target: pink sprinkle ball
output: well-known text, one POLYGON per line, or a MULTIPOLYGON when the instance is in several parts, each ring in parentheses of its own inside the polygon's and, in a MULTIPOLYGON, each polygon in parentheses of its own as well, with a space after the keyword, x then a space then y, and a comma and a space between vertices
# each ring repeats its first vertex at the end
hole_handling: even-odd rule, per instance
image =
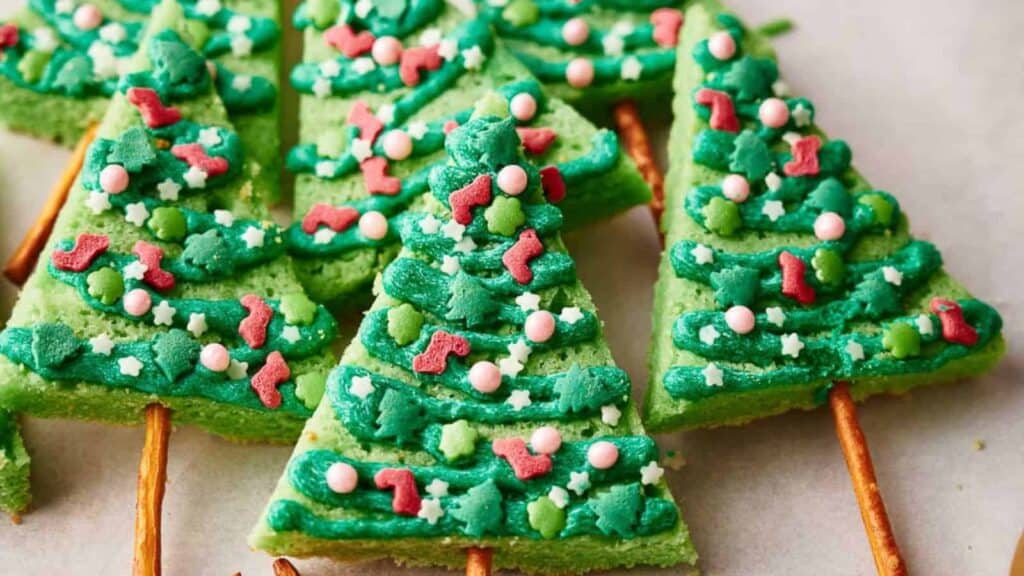
POLYGON ((722 191, 725 197, 736 203, 743 203, 748 199, 750 192, 750 187, 749 182, 744 176, 737 174, 730 174, 723 179, 722 186, 722 191))
POLYGON ((119 165, 112 164, 104 167, 100 174, 100 185, 102 190, 110 194, 119 194, 127 189, 129 182, 129 175, 125 168, 119 165))
POLYGON ((583 58, 575 58, 568 63, 566 70, 566 79, 571 86, 577 88, 584 88, 590 85, 593 81, 595 72, 593 63, 589 59, 583 58))
POLYGON ((725 320, 730 329, 739 334, 748 334, 754 329, 756 320, 754 314, 749 307, 740 305, 729 307, 725 314, 725 320))
POLYGON ((151 297, 147 291, 140 288, 136 288, 126 293, 123 298, 123 307, 126 312, 132 316, 136 317, 140 317, 146 314, 150 309, 152 304, 151 297))
POLYGON ((103 15, 99 8, 93 4, 83 4, 75 10, 73 17, 73 22, 76 27, 84 31, 92 30, 100 26, 103 20, 103 15))
POLYGON ((500 387, 502 375, 498 366, 491 362, 487 361, 477 361, 470 369, 468 376, 469 382, 474 389, 482 393, 489 394, 494 392, 500 387))
POLYGON ((382 36, 375 40, 372 47, 371 54, 374 61, 383 66, 393 65, 399 62, 402 51, 402 45, 400 41, 393 36, 382 36))
POLYGON ((589 25, 581 18, 575 17, 568 20, 563 26, 561 31, 563 40, 568 44, 572 46, 578 46, 586 42, 589 35, 589 25))
POLYGON ((731 59, 736 53, 737 47, 734 39, 729 33, 724 31, 713 34, 708 41, 708 51, 718 60, 723 61, 731 59))
POLYGON ((618 448, 613 443, 606 441, 599 441, 594 443, 588 448, 587 455, 588 463, 593 467, 597 469, 608 469, 615 465, 619 456, 618 448))
POLYGON ((553 454, 560 449, 562 442, 561 434, 555 427, 549 426, 543 426, 535 430, 532 435, 530 441, 531 447, 535 453, 542 454, 553 454))
POLYGON ((370 211, 365 213, 360 217, 358 225, 361 233, 367 238, 373 240, 382 240, 387 234, 389 225, 386 217, 380 211, 370 211))
POLYGON ((230 356, 228 351, 221 343, 211 343, 203 346, 200 355, 200 362, 206 368, 214 372, 223 372, 227 370, 230 364, 230 356))
POLYGON ((391 130, 384 135, 382 145, 385 153, 388 158, 395 160, 403 160, 409 157, 412 152, 413 146, 411 137, 405 132, 401 130, 391 130))
POLYGON ((331 490, 336 493, 351 493, 357 487, 358 481, 358 473, 354 467, 349 464, 342 462, 338 462, 331 465, 326 472, 326 483, 331 490))
POLYGON ((788 123, 790 115, 787 104, 782 99, 776 98, 768 98, 760 105, 758 114, 759 118, 763 125, 770 128, 780 128, 784 126, 788 123))
POLYGON ((550 339, 554 334, 556 327, 555 319, 551 313, 544 310, 532 312, 527 318, 525 322, 524 331, 528 340, 537 343, 543 343, 550 339))
POLYGON ((528 177, 525 171, 521 166, 512 164, 504 167, 499 172, 497 178, 497 184, 499 189, 505 193, 514 196, 521 194, 526 189, 528 182, 528 177))
POLYGON ((817 238, 824 241, 830 241, 839 240, 845 234, 845 222, 841 216, 834 212, 824 212, 817 217, 814 223, 814 231, 817 238))
POLYGON ((517 120, 525 122, 531 120, 537 112, 537 103, 534 97, 530 93, 522 92, 514 95, 510 102, 510 112, 517 120))

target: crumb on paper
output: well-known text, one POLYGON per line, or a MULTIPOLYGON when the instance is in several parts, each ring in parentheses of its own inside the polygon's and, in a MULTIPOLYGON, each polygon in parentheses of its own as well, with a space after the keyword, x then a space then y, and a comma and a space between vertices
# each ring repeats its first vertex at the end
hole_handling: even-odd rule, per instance
POLYGON ((982 439, 974 439, 973 446, 975 451, 983 451, 986 447, 986 442, 982 439))

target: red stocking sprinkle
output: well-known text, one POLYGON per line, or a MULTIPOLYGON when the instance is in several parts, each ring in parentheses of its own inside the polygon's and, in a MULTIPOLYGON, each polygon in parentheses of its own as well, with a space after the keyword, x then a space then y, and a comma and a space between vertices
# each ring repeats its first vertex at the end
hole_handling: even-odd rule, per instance
POLYGON ((802 304, 809 304, 815 300, 815 289, 807 283, 805 277, 806 264, 799 258, 786 251, 779 253, 778 261, 782 272, 782 294, 793 299, 802 304))
POLYGON ((108 236, 84 233, 79 235, 72 250, 67 252, 60 250, 55 250, 51 257, 52 264, 59 270, 78 272, 86 270, 98 256, 104 253, 109 248, 109 240, 108 236))
POLYGON ((399 67, 399 74, 402 81, 406 86, 414 86, 419 84, 421 80, 420 70, 434 70, 439 69, 442 63, 442 59, 438 52, 438 46, 432 46, 430 47, 416 47, 407 49, 402 52, 399 67))
POLYGON ((551 165, 545 167, 540 170, 541 183, 547 200, 551 203, 559 203, 566 197, 566 184, 557 166, 551 165))
POLYGON ((343 53, 347 58, 355 58, 371 51, 375 38, 371 32, 367 31, 363 31, 357 34, 347 25, 337 25, 330 28, 324 32, 324 39, 326 43, 343 53))
POLYGON ((954 301, 941 298, 932 298, 930 305, 931 311, 939 316, 942 328, 942 336, 947 342, 969 346, 975 345, 978 340, 978 335, 975 329, 966 322, 961 307, 954 301))
POLYGON ((201 144, 195 143, 176 145, 171 149, 171 153, 177 158, 186 162, 191 166, 199 168, 212 177, 225 173, 228 169, 229 165, 227 159, 220 157, 212 157, 208 155, 205 149, 201 144))
POLYGON ((464 357, 470 353, 471 344, 464 338, 441 330, 434 332, 426 349, 413 358, 413 370, 418 373, 441 374, 446 370, 448 356, 453 353, 457 356, 464 357))
POLYGON ((481 174, 475 178, 473 182, 463 188, 452 193, 449 198, 453 217, 457 223, 464 225, 471 224, 473 217, 471 209, 477 206, 487 206, 492 200, 491 185, 491 176, 486 174, 481 174))
POLYGON ((19 32, 17 27, 12 24, 7 24, 0 27, 0 48, 12 47, 18 44, 19 40, 19 32))
POLYGON ((239 325, 239 333, 251 348, 258 349, 266 343, 267 328, 273 316, 273 310, 258 296, 254 294, 249 294, 241 297, 240 304, 250 313, 239 325))
POLYGON ((383 123, 375 116, 371 112, 368 106, 363 101, 357 101, 350 110, 347 120, 348 123, 357 126, 360 130, 360 138, 372 144, 383 129, 383 123))
POLYGON ((816 136, 812 135, 798 139, 792 145, 793 159, 785 164, 783 169, 786 176, 813 176, 818 174, 820 170, 818 157, 818 153, 822 145, 821 140, 816 136))
POLYGON ((535 230, 527 229, 521 233, 517 241, 502 257, 502 262, 516 281, 521 284, 529 284, 533 278, 533 271, 528 267, 531 260, 543 254, 544 250, 535 230))
POLYGON ((521 480, 527 480, 548 474, 552 468, 552 461, 548 454, 532 455, 527 449, 526 442, 521 438, 513 437, 493 441, 492 450, 494 454, 507 460, 514 472, 516 477, 521 480))
POLYGON ((449 120, 444 123, 442 127, 444 134, 450 134, 454 130, 459 127, 458 121, 453 120, 449 120))
POLYGON ((301 224, 303 231, 309 234, 314 234, 320 225, 326 225, 332 230, 336 232, 343 232, 359 219, 359 213, 356 209, 349 207, 336 207, 326 204, 321 203, 313 206, 303 219, 301 224))
POLYGON ((557 135, 554 130, 547 128, 538 128, 518 127, 516 130, 522 142, 524 149, 528 154, 535 155, 543 154, 555 140, 557 135))
POLYGON ((396 195, 401 189, 401 183, 400 179, 387 175, 388 162, 386 158, 378 156, 366 159, 360 165, 366 188, 372 194, 396 195))
POLYGON ((651 13, 650 21, 654 28, 652 37, 659 46, 667 48, 675 47, 678 43, 678 35, 683 23, 683 14, 678 10, 670 8, 660 8, 651 13))
POLYGON ((135 87, 127 90, 127 98, 139 111, 148 127, 155 128, 177 123, 181 118, 181 113, 177 108, 164 106, 157 92, 152 89, 135 87))
POLYGON ((172 289, 175 285, 175 277, 169 272, 161 269, 161 262, 164 256, 163 250, 157 246, 140 240, 133 246, 133 253, 138 257, 140 262, 146 266, 146 271, 143 276, 143 281, 151 286, 158 291, 166 291, 172 289))
POLYGON ((266 362, 252 378, 250 384, 257 394, 261 401, 267 408, 274 409, 278 408, 282 402, 282 397, 277 388, 281 384, 287 382, 290 377, 290 371, 280 351, 273 351, 267 357, 266 362))
POLYGON ((711 114, 709 123, 712 129, 734 133, 739 132, 740 126, 731 97, 727 93, 711 89, 703 88, 696 93, 696 102, 701 105, 710 106, 711 114))
POLYGON ((421 506, 421 502, 414 476, 409 469, 380 469, 373 478, 378 489, 385 490, 390 488, 394 489, 392 504, 392 509, 395 513, 408 516, 417 516, 421 506))

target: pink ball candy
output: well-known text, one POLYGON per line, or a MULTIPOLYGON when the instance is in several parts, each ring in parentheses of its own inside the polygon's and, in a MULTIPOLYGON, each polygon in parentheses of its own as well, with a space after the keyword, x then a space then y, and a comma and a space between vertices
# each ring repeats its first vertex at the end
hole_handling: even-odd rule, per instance
POLYGON ((787 104, 782 99, 776 98, 768 98, 762 102, 759 108, 759 118, 763 125, 770 128, 780 128, 784 126, 788 123, 790 115, 787 104))
POLYGON ((73 17, 73 22, 78 29, 83 30, 92 30, 100 26, 103 20, 103 16, 99 8, 92 4, 83 4, 75 10, 73 17))
POLYGON ((230 355, 227 349, 221 343, 212 343, 204 346, 201 351, 200 356, 200 362, 206 368, 214 372, 223 372, 227 370, 230 364, 230 355))
POLYGON ((839 240, 845 234, 845 222, 841 216, 834 212, 825 212, 818 216, 814 223, 814 231, 817 238, 824 241, 828 241, 839 240))
POLYGON ((374 61, 383 66, 392 65, 398 63, 400 59, 402 51, 402 44, 398 39, 392 36, 383 36, 376 39, 372 47, 371 54, 374 61))
POLYGON ((388 158, 395 160, 403 160, 409 157, 412 152, 413 146, 411 137, 405 132, 401 130, 391 130, 384 135, 382 145, 385 153, 388 158))
POLYGON ((472 387, 476 390, 483 393, 488 394, 495 392, 501 385, 502 376, 499 367, 493 363, 488 361, 477 361, 470 369, 468 376, 469 381, 472 387))
POLYGON ((744 176, 737 174, 730 174, 723 179, 722 186, 722 191, 725 197, 737 203, 743 203, 748 199, 750 192, 750 187, 749 182, 744 176))
POLYGON ((576 17, 567 21, 562 28, 562 37, 565 42, 572 46, 578 46, 586 42, 589 35, 589 25, 581 18, 576 17))
POLYGON ((748 334, 754 329, 756 320, 753 312, 748 307, 739 305, 730 307, 725 314, 725 320, 730 329, 739 334, 748 334))
POLYGON ((587 455, 588 463, 593 467, 597 469, 607 469, 612 467, 618 461, 619 453, 618 449, 613 443, 606 441, 598 441, 591 445, 588 450, 587 455))
POLYGON ((336 493, 350 493, 356 489, 358 482, 358 473, 354 467, 349 464, 342 462, 338 462, 331 465, 326 472, 326 483, 331 490, 336 493))
POLYGON ((528 176, 524 169, 518 165, 508 165, 500 170, 497 177, 497 182, 498 188, 507 194, 515 196, 520 194, 526 189, 528 182, 528 176))
POLYGON ((535 430, 531 436, 530 445, 534 452, 540 454, 552 454, 558 451, 562 443, 561 433, 555 428, 551 426, 543 426, 535 430))
POLYGON ((150 309, 152 304, 151 297, 147 291, 140 288, 136 288, 125 294, 123 298, 123 307, 126 312, 132 316, 140 317, 146 314, 150 309))
POLYGON ((100 174, 100 185, 102 190, 110 194, 118 194, 127 189, 130 180, 129 175, 125 168, 119 165, 112 164, 104 167, 100 174))
POLYGON ((373 240, 382 240, 387 234, 389 226, 386 218, 380 211, 370 211, 365 213, 360 217, 358 225, 361 233, 367 238, 373 240))
POLYGON ((735 55, 737 47, 734 39, 728 32, 717 32, 710 37, 708 41, 708 50, 717 60, 724 61, 730 59, 735 55))
POLYGON ((593 81, 595 73, 594 67, 592 62, 585 58, 575 58, 568 63, 566 70, 566 78, 569 84, 576 88, 583 88, 589 86, 593 81))
POLYGON ((524 330, 526 336, 530 341, 538 343, 545 342, 551 338, 555 332, 556 326, 555 320, 552 314, 547 311, 542 310, 532 312, 527 318, 525 323, 524 330))
POLYGON ((537 107, 537 103, 534 97, 528 93, 523 92, 517 94, 511 99, 510 106, 510 112, 517 120, 525 122, 531 120, 536 113, 537 107))

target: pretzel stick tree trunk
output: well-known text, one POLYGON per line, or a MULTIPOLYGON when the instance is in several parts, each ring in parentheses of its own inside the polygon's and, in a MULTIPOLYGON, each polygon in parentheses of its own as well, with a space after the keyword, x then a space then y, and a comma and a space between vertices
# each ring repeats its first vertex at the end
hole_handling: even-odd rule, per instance
POLYGON ((151 404, 146 408, 145 425, 146 434, 138 474, 135 534, 135 547, 133 565, 133 576, 159 576, 161 572, 161 524, 162 506, 165 489, 169 437, 171 428, 170 410, 159 404, 151 404))

